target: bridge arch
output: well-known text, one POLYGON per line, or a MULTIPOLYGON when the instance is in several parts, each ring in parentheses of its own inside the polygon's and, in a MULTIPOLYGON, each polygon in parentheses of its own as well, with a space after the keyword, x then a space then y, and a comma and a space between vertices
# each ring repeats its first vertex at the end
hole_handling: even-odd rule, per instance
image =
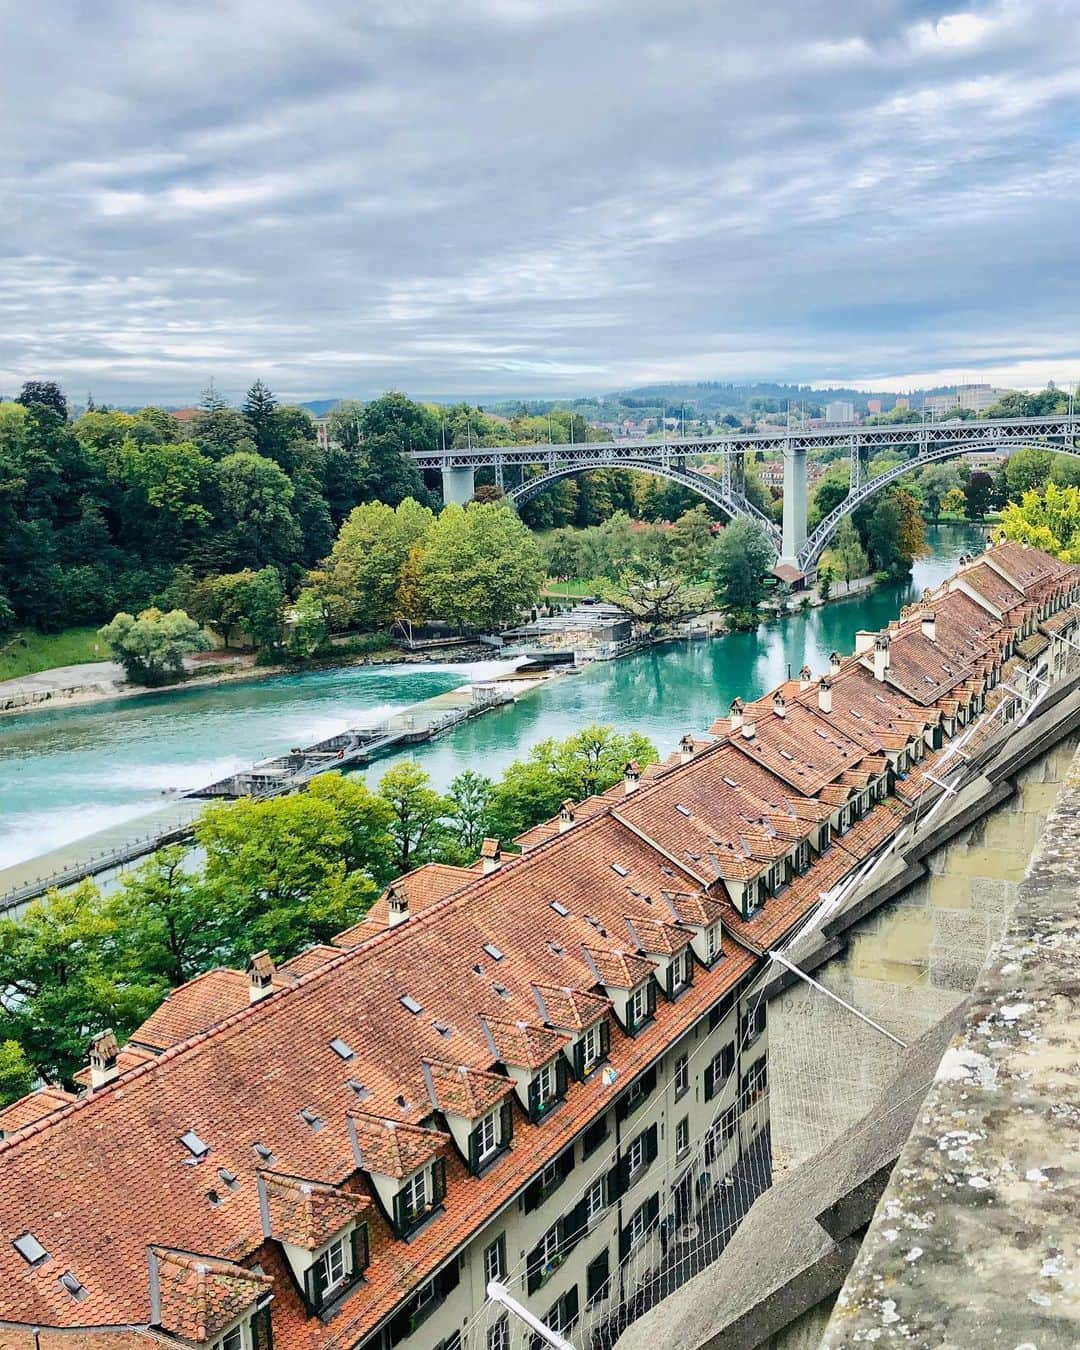
POLYGON ((628 469, 661 477, 684 486, 721 510, 731 519, 742 517, 751 518, 761 525, 775 548, 780 547, 780 528, 739 491, 726 489, 721 481, 677 465, 620 459, 609 463, 593 460, 579 464, 561 465, 526 480, 520 486, 507 490, 507 498, 517 506, 522 505, 559 480, 602 468, 628 469))
POLYGON ((1006 450, 1011 453, 1021 449, 1030 448, 1071 455, 1080 458, 1080 447, 1065 444, 1053 445, 1042 443, 1023 445, 1011 440, 1004 440, 996 443, 973 445, 963 442, 932 448, 917 457, 875 476, 851 491, 837 507, 824 518, 809 536, 798 556, 799 563, 805 570, 815 562, 828 543, 841 521, 885 487, 925 464, 998 450, 1006 450))

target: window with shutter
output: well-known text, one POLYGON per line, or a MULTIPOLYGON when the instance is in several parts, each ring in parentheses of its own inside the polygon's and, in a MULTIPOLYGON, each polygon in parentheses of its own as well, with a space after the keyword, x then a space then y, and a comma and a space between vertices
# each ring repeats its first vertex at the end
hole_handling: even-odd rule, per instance
POLYGON ((713 1065, 711 1062, 704 1068, 703 1080, 703 1095, 706 1102, 711 1100, 715 1094, 715 1075, 713 1065))
POLYGON ((607 1117, 606 1113, 586 1129, 582 1137, 582 1155, 585 1159, 598 1148, 608 1136, 608 1128, 607 1117))
POLYGON ((252 1350, 272 1350, 273 1341, 270 1304, 266 1303, 257 1308, 251 1319, 251 1340, 252 1350))
POLYGON ((607 1248, 588 1265, 586 1272, 586 1290, 587 1304, 591 1305, 606 1295, 610 1274, 610 1260, 607 1248))

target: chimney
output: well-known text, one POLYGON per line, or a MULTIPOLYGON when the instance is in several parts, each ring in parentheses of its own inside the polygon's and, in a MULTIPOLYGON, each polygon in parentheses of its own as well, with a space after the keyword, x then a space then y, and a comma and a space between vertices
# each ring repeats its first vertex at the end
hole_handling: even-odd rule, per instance
POLYGON ((856 633, 855 640, 855 651, 856 655, 861 655, 869 651, 873 646, 878 635, 876 632, 868 630, 860 630, 856 633))
POLYGON ((936 642, 936 615, 934 610, 923 609, 920 616, 922 633, 930 642, 936 642))
POLYGON ((247 968, 249 983, 249 1002, 254 1003, 272 993, 272 981, 274 973, 274 964, 267 951, 263 950, 253 955, 248 961, 247 968))
POLYGON ((874 644, 873 658, 875 678, 879 681, 883 681, 890 664, 890 639, 887 633, 877 635, 874 644))
POLYGON ((118 1071, 117 1059, 119 1051, 119 1044, 112 1029, 106 1029, 91 1041, 88 1049, 90 1072, 90 1090, 98 1089, 117 1077, 118 1071))
POLYGON ((800 687, 800 692, 805 692, 810 688, 813 679, 811 670, 808 665, 804 665, 799 673, 800 687))
POLYGON ((832 713, 832 682, 830 677, 826 675, 820 681, 818 687, 818 703, 819 711, 827 715, 832 713))
POLYGON ((830 663, 830 673, 835 673, 840 670, 842 663, 842 658, 838 652, 834 651, 830 655, 829 661, 830 663))
POLYGON ((497 869, 501 863, 501 852, 499 841, 493 838, 485 838, 482 845, 481 852, 482 871, 485 875, 497 869))
POLYGON ((570 799, 565 799, 559 813, 559 834, 563 833, 570 829, 574 823, 575 818, 574 811, 574 802, 570 799))
POLYGON ((732 702, 729 709, 730 725, 732 731, 736 731, 743 725, 743 710, 744 706, 740 698, 735 698, 732 702))
POLYGON ((776 715, 781 718, 786 717, 786 707, 784 698, 782 692, 778 690, 774 693, 773 700, 773 708, 776 715))
POLYGON ((743 737, 748 741, 754 740, 756 735, 756 729, 753 722, 744 722, 741 727, 743 737))
POLYGON ((625 793, 628 797, 640 785, 641 770, 636 760, 631 760, 625 765, 623 774, 625 793))
POLYGON ((690 761, 693 757, 695 753, 695 743, 692 734, 686 733, 682 738, 679 745, 679 749, 680 763, 684 764, 690 761))
POLYGON ((405 887, 397 883, 392 883, 388 888, 387 893, 388 913, 389 911, 388 926, 392 928, 397 926, 409 919, 409 900, 405 887))

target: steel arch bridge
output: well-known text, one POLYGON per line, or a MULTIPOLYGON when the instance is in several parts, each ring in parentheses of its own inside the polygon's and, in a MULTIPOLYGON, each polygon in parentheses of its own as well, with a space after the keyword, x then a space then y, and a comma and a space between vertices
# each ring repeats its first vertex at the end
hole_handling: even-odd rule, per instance
POLYGON ((919 465, 977 453, 1032 447, 1080 455, 1080 417, 1072 413, 1055 417, 974 420, 965 422, 913 423, 858 427, 847 425, 696 439, 455 448, 438 451, 406 451, 418 467, 442 471, 444 501, 463 503, 473 495, 476 468, 493 468, 497 486, 504 488, 507 468, 540 471, 508 490, 508 497, 519 505, 560 479, 598 468, 626 468, 654 474, 685 485, 732 517, 748 517, 761 523, 781 560, 805 571, 815 561, 842 519, 873 495, 919 465), (849 495, 809 536, 807 530, 807 454, 812 448, 845 448, 849 459, 849 495), (784 461, 783 526, 780 530, 745 497, 745 456, 758 451, 780 452, 784 461), (865 481, 862 467, 872 451, 884 449, 915 450, 915 454, 894 469, 865 481), (716 476, 702 473, 693 461, 705 454, 721 456, 716 476))

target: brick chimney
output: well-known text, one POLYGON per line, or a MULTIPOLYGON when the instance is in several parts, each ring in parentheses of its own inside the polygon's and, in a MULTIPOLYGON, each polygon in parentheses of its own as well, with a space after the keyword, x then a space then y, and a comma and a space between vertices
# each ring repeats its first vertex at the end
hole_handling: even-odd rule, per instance
POLYGON ((931 642, 936 642, 936 615, 934 610, 930 609, 922 609, 920 617, 922 634, 931 642))
POLYGON ((91 1090, 97 1089, 116 1078, 118 1073, 117 1061, 119 1050, 118 1041, 112 1029, 106 1029, 91 1041, 88 1048, 91 1090))
POLYGON ((571 799, 565 799, 559 813, 559 834, 564 833, 572 827, 575 821, 574 804, 571 799))
POLYGON ((819 711, 827 715, 832 713, 832 682, 830 677, 826 675, 820 681, 818 687, 818 703, 819 711))
POLYGON ((786 707, 784 697, 781 691, 777 690, 774 694, 773 699, 773 709, 777 717, 784 718, 786 715, 786 707))
POLYGON ((735 698, 732 702, 729 709, 730 725, 732 732, 736 731, 743 725, 743 712, 744 706, 741 699, 735 698))
POLYGON ((397 926, 409 919, 409 899, 404 886, 392 882, 387 891, 388 917, 388 926, 392 928, 397 926))
POLYGON ((628 796, 637 789, 640 783, 641 773, 640 766, 636 760, 631 760, 625 765, 623 778, 625 793, 628 796))
POLYGON ((888 632, 876 635, 873 648, 874 674, 877 681, 883 681, 890 664, 890 640, 888 632))
POLYGON ((272 983, 275 967, 267 951, 263 950, 253 955, 246 964, 249 983, 249 1002, 254 1003, 272 993, 272 983))
POLYGON ((693 758, 695 751, 695 745, 693 737, 689 732, 682 737, 679 746, 680 763, 684 764, 689 762, 693 758))
POLYGON ((482 845, 481 852, 482 871, 485 875, 497 869, 501 864, 501 851, 498 839, 485 838, 482 845))
POLYGON ((805 664, 799 673, 800 687, 800 692, 805 692, 810 688, 813 678, 811 668, 805 664))

